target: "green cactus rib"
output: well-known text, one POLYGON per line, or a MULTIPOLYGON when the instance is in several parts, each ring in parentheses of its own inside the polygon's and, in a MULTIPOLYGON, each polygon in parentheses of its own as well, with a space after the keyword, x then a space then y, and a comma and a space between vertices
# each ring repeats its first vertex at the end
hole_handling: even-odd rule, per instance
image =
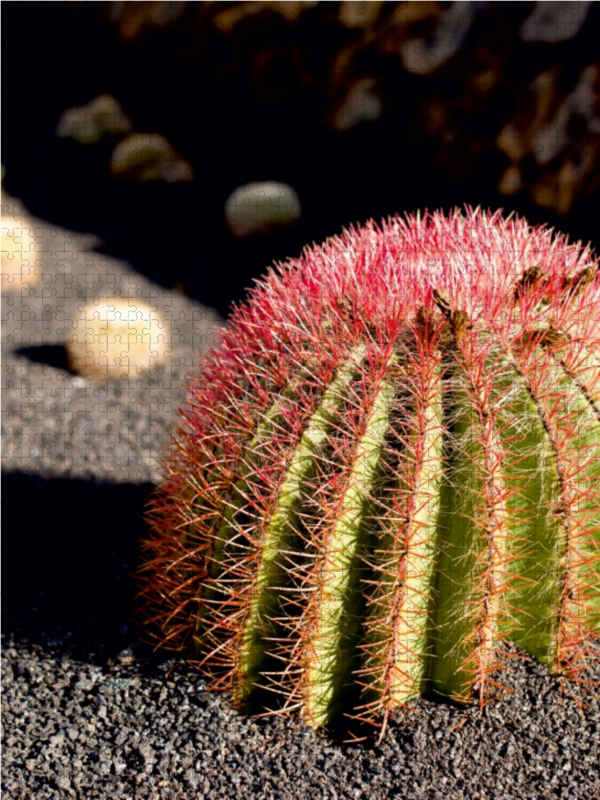
POLYGON ((600 571, 594 565, 594 559, 600 552, 600 508, 594 500, 594 491, 600 480, 600 359, 589 353, 574 364, 568 364, 558 352, 555 357, 562 368, 562 373, 579 391, 574 395, 571 407, 574 412, 581 415, 577 427, 576 439, 573 443, 574 450, 581 454, 580 460, 587 461, 585 474, 578 476, 578 487, 582 500, 579 507, 580 516, 585 519, 588 533, 581 537, 581 557, 577 565, 580 585, 586 588, 589 597, 588 601, 580 612, 582 621, 589 629, 600 629, 600 592, 597 588, 600 584, 600 571), (590 588, 595 588, 596 592, 589 592, 590 588))
MULTIPOLYGON (((529 444, 521 434, 512 441, 512 448, 524 454, 520 468, 528 480, 520 495, 521 511, 527 506, 530 518, 516 534, 522 543, 516 550, 511 570, 516 577, 510 598, 517 624, 510 637, 554 672, 560 665, 562 640, 580 636, 580 626, 598 629, 599 592, 593 590, 598 584, 599 575, 593 561, 600 549, 600 510, 594 494, 600 475, 600 422, 589 392, 582 392, 582 384, 566 371, 556 359, 550 358, 541 388, 533 386, 535 370, 528 372, 529 380, 525 381, 522 371, 514 378, 514 385, 524 387, 522 425, 529 425, 529 444), (563 398, 560 408, 555 408, 557 392, 563 398)), ((535 361, 540 364, 544 355, 538 347, 535 361)))
POLYGON ((400 453, 397 473, 381 503, 384 510, 383 530, 374 548, 375 589, 369 605, 365 627, 365 666, 361 672, 365 681, 365 705, 368 710, 374 707, 396 708, 406 701, 421 694, 425 688, 430 602, 436 563, 436 529, 440 506, 439 488, 443 472, 443 434, 442 372, 438 358, 429 364, 428 376, 416 398, 414 415, 407 415, 401 431, 405 444, 400 453), (393 503, 394 498, 399 505, 397 509, 385 510, 386 503, 393 503))
POLYGON ((210 577, 202 588, 202 596, 203 604, 198 615, 197 634, 197 646, 199 650, 207 643, 209 630, 210 605, 217 597, 221 589, 220 581, 226 565, 225 551, 226 543, 237 533, 234 521, 235 514, 245 506, 247 481, 255 468, 251 457, 263 441, 267 441, 274 429, 281 420, 281 407, 284 400, 295 395, 294 389, 291 385, 286 387, 266 413, 247 449, 248 456, 241 462, 239 470, 241 476, 232 487, 232 494, 225 507, 220 526, 212 538, 209 573, 210 577))
MULTIPOLYGON (((293 453, 277 498, 274 512, 267 524, 250 605, 244 624, 239 655, 239 682, 236 692, 240 700, 246 698, 257 682, 268 645, 266 635, 269 631, 268 618, 277 612, 279 599, 276 588, 285 581, 286 572, 280 561, 282 551, 290 549, 294 544, 293 533, 298 524, 298 514, 303 486, 314 470, 316 453, 322 448, 335 422, 349 384, 356 376, 358 367, 365 354, 365 344, 361 343, 340 368, 335 378, 325 392, 319 405, 311 417, 297 447, 293 453)), ((262 432, 257 432, 256 440, 260 440, 262 432)), ((275 413, 276 403, 271 412, 272 417, 275 413)))
MULTIPOLYGON (((498 403, 497 428, 502 430, 502 441, 494 444, 495 451, 503 454, 511 468, 502 479, 508 499, 501 514, 506 521, 497 534, 497 562, 506 566, 506 592, 501 596, 496 618, 497 633, 505 635, 554 671, 558 665, 561 617, 565 612, 566 586, 577 595, 583 586, 592 587, 599 577, 591 562, 598 552, 598 534, 580 533, 581 543, 575 544, 580 518, 588 513, 588 530, 599 531, 598 506, 591 493, 600 473, 600 430, 590 402, 556 362, 549 373, 561 376, 554 386, 566 400, 581 432, 569 435, 566 446, 559 452, 556 429, 550 421, 548 389, 545 404, 532 378, 535 374, 530 368, 527 382, 510 354, 496 360, 497 367, 491 395, 492 404, 498 403), (581 463, 584 450, 586 464, 568 490, 586 498, 572 514, 565 511, 567 488, 563 470, 581 463)), ((467 609, 479 584, 477 530, 481 530, 472 501, 483 490, 484 476, 479 472, 486 455, 473 433, 478 423, 463 392, 451 433, 456 439, 453 455, 442 490, 441 545, 431 682, 433 690, 460 699, 468 699, 470 674, 465 668, 474 645, 472 634, 473 618, 460 609, 467 609), (444 597, 452 598, 452 603, 443 603, 444 597)), ((597 627, 598 592, 589 603, 582 601, 570 613, 592 628, 597 627)), ((496 587, 504 581, 500 573, 495 582, 496 587)), ((543 360, 543 352, 537 350, 538 361, 543 360)))
POLYGON ((507 474, 506 481, 512 496, 507 505, 511 547, 511 558, 508 570, 512 579, 509 583, 506 601, 508 612, 502 622, 502 629, 513 641, 550 667, 555 663, 558 619, 556 612, 560 598, 561 564, 565 550, 565 540, 560 513, 550 513, 561 508, 561 489, 557 457, 551 436, 532 387, 518 370, 511 356, 506 356, 505 370, 499 375, 494 391, 495 398, 502 392, 506 392, 507 402, 500 407, 499 416, 504 425, 503 436, 511 469, 507 474))
POLYGON ((594 491, 600 477, 600 417, 598 402, 594 400, 594 392, 581 392, 582 385, 559 363, 555 361, 553 367, 557 377, 557 388, 564 393, 569 416, 574 424, 573 435, 562 442, 567 462, 579 466, 573 480, 574 508, 569 513, 569 539, 567 543, 571 550, 567 557, 567 568, 574 574, 566 576, 564 593, 566 597, 566 613, 572 615, 585 625, 597 627, 600 620, 600 592, 596 591, 582 606, 581 587, 598 587, 600 579, 598 569, 593 567, 592 558, 600 552, 600 510, 594 491))
POLYGON ((221 525, 216 535, 213 546, 211 574, 213 579, 217 579, 222 573, 224 564, 223 557, 226 544, 236 532, 234 521, 235 513, 242 509, 247 501, 246 491, 249 479, 256 468, 255 455, 262 443, 269 441, 281 420, 282 403, 286 399, 293 398, 295 394, 294 386, 290 385, 285 388, 265 414, 264 418, 257 428, 254 436, 246 448, 246 455, 239 467, 240 476, 233 488, 233 495, 224 512, 221 525))
MULTIPOLYGON (((306 662, 306 685, 304 701, 304 714, 316 728, 326 723, 333 713, 340 694, 352 679, 353 648, 361 622, 362 599, 358 584, 358 562, 365 545, 365 510, 372 492, 389 423, 390 408, 395 392, 395 382, 389 378, 383 380, 373 400, 363 435, 358 441, 344 491, 341 496, 336 521, 327 533, 323 546, 317 595, 318 607, 309 636, 303 646, 308 656, 306 662)), ((387 363, 388 369, 397 362, 398 354, 393 351, 387 363)))
MULTIPOLYGON (((508 532, 507 527, 506 488, 502 474, 503 449, 495 428, 494 413, 481 393, 488 381, 476 380, 466 364, 455 364, 452 368, 444 398, 446 468, 440 491, 440 510, 438 524, 439 563, 433 616, 432 657, 429 676, 432 690, 461 702, 469 698, 474 675, 485 676, 499 631, 507 555, 508 532)), ((493 355, 486 364, 487 369, 502 369, 493 355)))

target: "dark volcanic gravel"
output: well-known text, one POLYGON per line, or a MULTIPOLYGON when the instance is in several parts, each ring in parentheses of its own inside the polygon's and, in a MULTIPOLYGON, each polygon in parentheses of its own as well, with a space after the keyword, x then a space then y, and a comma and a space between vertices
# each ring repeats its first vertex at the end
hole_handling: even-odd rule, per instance
POLYGON ((72 658, 64 647, 41 647, 22 642, 5 645, 3 708, 4 722, 3 788, 5 798, 211 798, 299 799, 472 798, 502 800, 600 798, 600 714, 598 708, 589 709, 583 722, 574 704, 559 696, 554 680, 540 666, 520 666, 512 672, 510 683, 515 692, 507 702, 488 707, 482 718, 477 710, 459 711, 439 703, 420 701, 409 725, 391 724, 379 748, 364 743, 342 746, 281 718, 252 720, 231 712, 227 696, 206 693, 196 673, 169 671, 177 662, 155 663, 129 647, 102 666, 72 658))
POLYGON ((168 435, 173 407, 181 401, 180 385, 196 350, 210 344, 218 321, 214 313, 173 292, 167 294, 118 262, 94 252, 91 240, 40 225, 46 277, 38 289, 3 296, 3 310, 4 622, 2 715, 3 727, 3 797, 12 800, 58 800, 64 798, 187 798, 326 799, 441 798, 593 800, 600 797, 600 709, 597 703, 581 713, 542 666, 517 659, 505 682, 514 692, 483 710, 463 710, 429 700, 419 701, 404 722, 391 722, 380 746, 371 741, 348 745, 280 718, 248 719, 231 710, 228 696, 207 694, 199 674, 141 644, 133 615, 134 581, 138 541, 145 527, 140 517, 156 476, 156 454, 168 435), (177 345, 172 367, 141 381, 93 387, 67 372, 63 360, 64 322, 85 297, 113 296, 130 291, 163 298, 177 324, 177 345))

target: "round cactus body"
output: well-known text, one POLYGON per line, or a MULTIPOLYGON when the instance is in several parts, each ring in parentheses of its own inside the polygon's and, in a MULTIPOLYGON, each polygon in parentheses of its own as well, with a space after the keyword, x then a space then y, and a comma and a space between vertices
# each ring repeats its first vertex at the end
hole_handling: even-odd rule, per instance
POLYGON ((158 626, 162 644, 188 649, 215 689, 231 689, 237 707, 251 710, 259 688, 273 696, 272 712, 298 711, 313 728, 330 723, 341 712, 375 724, 428 690, 465 702, 475 694, 483 703, 500 684, 496 673, 507 666, 510 641, 561 675, 578 679, 600 635, 600 287, 597 260, 589 250, 520 219, 469 209, 463 212, 424 214, 351 229, 270 272, 234 314, 220 341, 188 381, 188 393, 164 467, 165 478, 152 503, 142 578, 148 619, 158 626))

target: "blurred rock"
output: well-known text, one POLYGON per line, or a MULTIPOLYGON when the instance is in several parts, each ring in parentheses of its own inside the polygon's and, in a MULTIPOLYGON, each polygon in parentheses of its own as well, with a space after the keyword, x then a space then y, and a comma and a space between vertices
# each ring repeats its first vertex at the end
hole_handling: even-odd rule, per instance
POLYGON ((153 133, 134 133, 123 140, 116 146, 112 154, 110 164, 110 171, 114 176, 143 182, 154 181, 163 181, 170 183, 194 180, 194 171, 190 163, 183 158, 169 143, 166 138, 159 134, 153 133))
POLYGON ((38 283, 41 278, 42 272, 39 260, 40 252, 36 240, 36 235, 31 223, 27 218, 15 217, 3 214, 0 219, 1 235, 1 285, 2 291, 11 291, 27 289, 38 283))
POLYGON ((143 38, 147 30, 157 28, 166 28, 181 18, 188 4, 185 0, 170 2, 159 0, 155 0, 151 2, 127 2, 121 1, 104 3, 102 11, 110 23, 116 26, 121 40, 128 42, 135 42, 143 38))
POLYGON ((435 31, 439 24, 442 10, 442 3, 426 0, 417 0, 413 2, 402 2, 394 4, 391 16, 376 32, 378 46, 383 52, 403 56, 406 47, 409 42, 423 39, 433 36, 435 31))
POLYGON ((298 221, 301 215, 300 200, 294 189, 287 184, 273 181, 255 182, 237 188, 229 197, 225 206, 225 217, 230 230, 236 237, 241 238, 257 233, 265 234, 277 229, 288 227, 298 221))
POLYGON ((349 86, 347 94, 344 98, 342 104, 335 112, 332 124, 335 129, 340 131, 350 129, 363 122, 372 122, 378 119, 382 112, 383 105, 380 97, 376 90, 377 80, 372 77, 365 77, 357 80, 349 86))
POLYGON ((589 147, 582 149, 577 155, 577 160, 572 160, 572 156, 568 155, 564 158, 557 173, 548 172, 542 175, 532 189, 532 198, 539 206, 552 209, 562 216, 568 215, 576 197, 581 191, 590 177, 595 177, 595 189, 598 184, 598 144, 595 148, 589 147))
POLYGON ((401 48, 401 56, 404 67, 410 73, 418 75, 426 75, 440 68, 458 52, 470 28, 476 12, 475 5, 471 0, 460 0, 453 3, 436 18, 436 28, 427 35, 408 40, 401 48))
MULTIPOLYGON (((513 162, 517 163, 521 160, 535 148, 538 155, 538 163, 545 163, 550 160, 553 154, 548 158, 544 147, 542 131, 550 125, 553 116, 558 109, 558 94, 557 89, 558 69, 539 73, 534 80, 520 95, 514 118, 507 123, 501 131, 496 141, 497 145, 513 162)), ((551 142, 547 143, 552 146, 551 142)))
POLYGON ((66 344, 70 368, 92 381, 99 382, 111 378, 123 380, 131 379, 149 369, 167 363, 171 356, 171 327, 156 308, 139 299, 115 299, 107 301, 91 301, 82 309, 79 317, 72 322, 72 329, 66 344))
POLYGON ((318 1, 312 0, 304 1, 294 0, 290 2, 280 2, 276 0, 260 0, 256 2, 238 2, 234 4, 224 3, 219 5, 231 6, 218 11, 214 18, 214 24, 217 30, 226 34, 231 32, 240 21, 267 11, 283 16, 289 22, 297 22, 303 11, 318 5, 318 1))
POLYGON ((533 5, 533 10, 530 16, 524 21, 519 32, 522 39, 527 42, 534 42, 555 43, 575 37, 581 28, 584 22, 591 4, 591 0, 579 0, 575 2, 548 2, 544 0, 537 0, 533 5))
POLYGON ((130 666, 134 664, 136 660, 135 654, 132 648, 128 647, 118 653, 117 658, 118 662, 123 666, 130 666))
POLYGON ((518 166, 513 164, 506 169, 502 176, 498 186, 499 191, 504 195, 509 196, 516 194, 522 189, 523 183, 521 171, 518 166))
POLYGON ((348 28, 370 28, 375 24, 384 4, 383 0, 375 0, 371 2, 357 2, 354 0, 343 0, 340 4, 339 19, 340 23, 348 28))
POLYGON ((61 138, 69 138, 81 144, 92 144, 104 138, 128 133, 134 128, 130 119, 125 115, 118 102, 110 94, 102 94, 84 106, 71 108, 64 112, 59 121, 56 131, 56 135, 61 138))

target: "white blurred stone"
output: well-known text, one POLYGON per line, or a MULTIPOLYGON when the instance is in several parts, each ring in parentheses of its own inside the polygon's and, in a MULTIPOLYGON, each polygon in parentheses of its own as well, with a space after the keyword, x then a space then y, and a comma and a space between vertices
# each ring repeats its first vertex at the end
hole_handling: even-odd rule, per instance
POLYGON ((15 220, 13 217, 2 215, 0 222, 1 232, 1 286, 3 291, 26 289, 34 285, 40 280, 42 272, 41 267, 37 262, 41 252, 35 240, 35 233, 29 220, 25 218, 15 220))
POLYGON ((266 182, 253 182, 237 188, 227 199, 225 207, 225 217, 230 230, 236 237, 241 238, 257 233, 268 233, 276 229, 285 228, 297 222, 301 215, 301 207, 299 197, 292 187, 284 183, 268 181, 266 182))
POLYGON ((79 317, 73 321, 71 331, 66 346, 71 368, 89 380, 100 381, 112 377, 119 379, 131 379, 145 370, 168 363, 171 356, 171 326, 157 310, 139 298, 131 299, 114 299, 107 301, 91 301, 83 308, 79 317))

